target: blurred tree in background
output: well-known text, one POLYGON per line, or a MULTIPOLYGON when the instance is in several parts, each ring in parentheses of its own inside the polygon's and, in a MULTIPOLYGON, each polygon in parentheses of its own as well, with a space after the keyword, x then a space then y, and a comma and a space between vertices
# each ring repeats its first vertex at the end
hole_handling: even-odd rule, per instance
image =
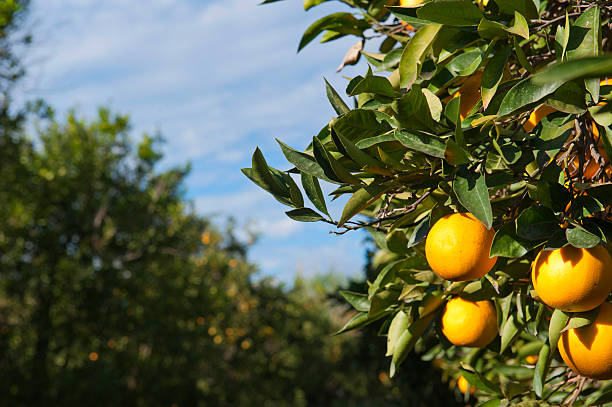
MULTIPOLYGON (((81 119, 74 111, 60 119, 41 101, 27 110, 10 104, 12 86, 24 73, 17 50, 30 39, 19 31, 27 11, 27 2, 5 1, 0 4, 0 92, 3 96, 0 124, 0 404, 16 406, 273 406, 452 406, 457 395, 430 387, 441 379, 439 373, 415 357, 413 372, 404 371, 405 379, 390 382, 379 356, 386 343, 374 330, 332 337, 346 318, 347 306, 329 293, 336 291, 335 276, 321 277, 325 282, 298 279, 290 290, 269 279, 255 278, 256 267, 247 261, 247 246, 236 237, 231 225, 221 231, 196 214, 184 196, 183 182, 189 171, 187 166, 158 171, 156 165, 162 157, 158 147, 159 137, 143 136, 139 144, 130 139, 129 118, 101 108, 93 120, 81 119)), ((350 289, 363 290, 363 283, 354 283, 350 289)))

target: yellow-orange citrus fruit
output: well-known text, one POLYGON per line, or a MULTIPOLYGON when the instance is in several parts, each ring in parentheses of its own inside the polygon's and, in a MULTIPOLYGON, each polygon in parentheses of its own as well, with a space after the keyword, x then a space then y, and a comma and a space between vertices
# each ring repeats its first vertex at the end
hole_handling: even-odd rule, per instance
POLYGON ((400 0, 399 5, 402 7, 414 7, 420 5, 425 0, 400 0))
POLYGON ((489 344, 498 334, 496 309, 491 301, 479 301, 473 302, 457 297, 447 302, 442 317, 442 331, 446 338, 452 343, 458 346, 475 347, 483 347, 489 344))
POLYGON ((598 245, 592 248, 587 249, 568 246, 553 250, 542 250, 537 256, 532 265, 532 281, 537 294, 544 303, 552 307, 569 312, 582 312, 596 308, 605 300, 612 290, 612 258, 604 246, 598 245))
POLYGON ((525 357, 525 362, 528 364, 535 365, 537 362, 539 358, 539 356, 537 355, 529 355, 525 357))
POLYGON ((465 80, 453 97, 461 96, 459 108, 459 115, 461 120, 464 120, 468 115, 471 110, 481 98, 481 84, 482 72, 477 72, 465 80))
POLYGON ((549 114, 557 111, 557 110, 547 105, 542 105, 532 112, 529 117, 527 121, 523 124, 523 128, 528 132, 534 129, 537 125, 543 118, 549 114))
POLYGON ((595 320, 592 324, 578 328, 571 329, 563 333, 558 342, 558 348, 561 355, 566 364, 573 370, 580 375, 595 379, 604 380, 612 379, 612 304, 606 302, 601 305, 599 312, 595 320))
POLYGON ((489 254, 492 241, 495 233, 493 229, 489 230, 477 219, 471 213, 460 213, 445 216, 439 219, 429 231, 426 241, 425 250, 427 261, 434 272, 444 279, 452 281, 464 281, 481 278, 490 271, 498 257, 489 258, 489 254))
MULTIPOLYGON (((457 386, 461 393, 465 394, 468 390, 468 384, 469 384, 467 380, 464 376, 460 376, 457 381, 457 386)), ((474 394, 476 390, 475 386, 471 386, 469 392, 470 394, 474 394)))

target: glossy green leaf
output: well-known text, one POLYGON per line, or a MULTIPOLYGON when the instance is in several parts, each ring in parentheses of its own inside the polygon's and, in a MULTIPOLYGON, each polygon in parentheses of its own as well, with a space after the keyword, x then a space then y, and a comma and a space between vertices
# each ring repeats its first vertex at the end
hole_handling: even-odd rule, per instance
POLYGON ((553 212, 549 208, 538 206, 534 206, 523 211, 516 220, 516 230, 519 237, 530 240, 535 240, 546 239, 559 229, 558 223, 553 212))
POLYGON ((316 136, 313 139, 313 152, 316 160, 323 169, 328 177, 334 179, 338 179, 346 183, 354 185, 359 185, 363 184, 361 180, 352 174, 337 160, 329 153, 320 140, 316 136))
POLYGON ((548 332, 549 340, 549 345, 552 354, 556 350, 558 342, 562 332, 567 324, 569 320, 571 315, 565 312, 555 308, 551 317, 549 325, 549 334, 548 332))
POLYGON ((463 363, 462 362, 459 369, 461 373, 471 385, 479 389, 481 389, 493 394, 501 395, 501 391, 489 380, 469 366, 463 363))
POLYGON ((523 326, 516 319, 514 315, 510 315, 510 316, 504 325, 501 330, 501 345, 499 353, 502 354, 507 348, 521 332, 523 330, 523 326))
POLYGON ((348 220, 369 206, 381 196, 386 190, 390 188, 390 184, 369 184, 371 185, 359 189, 351 196, 344 208, 342 214, 338 223, 338 227, 341 227, 348 220))
POLYGON ((303 4, 305 12, 311 8, 323 3, 324 2, 329 1, 327 0, 304 0, 303 4))
POLYGON ((488 191, 484 174, 478 174, 461 167, 454 177, 453 184, 453 189, 460 203, 489 229, 491 228, 493 220, 492 210, 488 191))
POLYGON ((370 308, 370 302, 366 294, 359 293, 348 291, 341 290, 340 293, 346 301, 358 311, 363 312, 368 312, 370 308))
POLYGON ((566 229, 566 236, 568 243, 575 247, 582 248, 591 248, 601 243, 601 238, 598 236, 579 226, 571 227, 566 229))
POLYGON ((578 60, 574 60, 563 62, 558 62, 543 70, 534 77, 533 82, 535 85, 550 84, 556 84, 568 82, 576 79, 589 78, 595 78, 612 76, 612 56, 601 56, 597 57, 585 57, 578 60))
POLYGON ((507 15, 511 16, 518 12, 524 16, 529 19, 533 19, 538 18, 538 10, 533 0, 495 0, 501 12, 507 15))
POLYGON ((289 211, 285 212, 287 216, 294 220, 302 222, 315 222, 320 221, 325 219, 315 211, 309 208, 303 208, 299 208, 289 211))
POLYGON ((394 89, 389 81, 386 77, 372 75, 371 68, 368 68, 368 72, 364 78, 354 86, 350 90, 349 96, 355 96, 365 92, 392 98, 399 96, 399 92, 394 89))
POLYGON ((301 182, 306 194, 315 207, 322 212, 328 215, 329 214, 326 205, 324 196, 317 178, 311 175, 301 171, 301 182))
POLYGON ((486 109, 495 94, 502 79, 504 67, 510 54, 510 48, 505 44, 501 43, 501 44, 496 45, 493 56, 486 65, 483 71, 481 83, 481 91, 483 103, 483 107, 486 109))
POLYGON ((562 332, 568 331, 567 330, 580 328, 592 324, 598 316, 600 308, 596 308, 596 309, 589 311, 571 314, 569 321, 565 327, 562 332))
POLYGON ((405 312, 400 310, 394 317, 391 322, 387 335, 387 350, 385 356, 389 356, 393 355, 395 351, 395 347, 398 341, 401 336, 408 328, 410 324, 410 318, 405 312))
POLYGON ((348 113, 350 109, 335 90, 329 83, 324 77, 326 88, 326 93, 329 101, 334 109, 338 115, 342 115, 348 113))
POLYGON ((597 7, 591 7, 578 16, 571 26, 566 52, 568 60, 577 59, 585 57, 597 56, 599 54, 600 20, 600 9, 597 7))
POLYGON ((538 84, 537 79, 539 74, 527 78, 521 81, 509 90, 501 103, 498 113, 499 116, 506 116, 537 102, 551 94, 563 84, 563 82, 557 81, 547 82, 544 84, 538 84))
POLYGON ((298 48, 298 52, 314 39, 322 32, 327 29, 336 30, 341 29, 360 36, 364 29, 369 28, 369 24, 366 22, 358 20, 353 14, 340 12, 328 15, 318 20, 306 29, 300 41, 298 48))
POLYGON ((339 182, 328 177, 323 169, 311 155, 293 149, 277 139, 283 153, 288 161, 301 171, 317 178, 333 183, 341 183, 339 182))
POLYGON ((413 132, 403 129, 397 129, 393 134, 396 140, 406 147, 413 150, 418 151, 431 156, 444 159, 446 147, 444 143, 439 139, 433 136, 423 132, 413 132))
POLYGON ((333 128, 332 129, 332 138, 339 149, 349 157, 356 163, 363 167, 369 166, 370 167, 381 168, 385 168, 385 165, 381 162, 360 149, 347 138, 333 128))
POLYGON ((533 380, 533 388, 536 396, 541 398, 543 394, 544 383, 546 379, 548 372, 550 366, 551 356, 555 351, 551 352, 550 345, 547 343, 542 346, 538 355, 538 360, 536 364, 533 380))
POLYGON ((490 253, 490 257, 497 256, 512 258, 518 258, 523 256, 536 245, 533 242, 519 237, 516 233, 516 227, 514 222, 510 222, 499 229, 496 233, 491 246, 490 253))
POLYGON ((411 351, 418 340, 423 334, 432 321, 436 313, 432 313, 420 318, 411 324, 409 328, 404 331, 397 341, 395 345, 390 368, 390 377, 394 376, 397 370, 397 369, 411 351))
POLYGON ((458 26, 477 26, 483 15, 479 8, 474 5, 470 0, 436 0, 438 1, 427 2, 417 10, 417 16, 422 19, 445 25, 458 26))
POLYGON ((405 47, 401 57, 399 69, 400 75, 400 85, 404 88, 410 88, 417 78, 423 58, 431 46, 441 28, 441 25, 427 25, 417 31, 405 47))
MULTIPOLYGON (((356 144, 360 140, 373 137, 378 136, 391 130, 391 126, 388 122, 383 120, 374 112, 370 110, 360 109, 355 109, 337 119, 333 123, 333 128, 340 134, 349 140, 356 144)), ((360 146, 360 148, 365 148, 360 146)))

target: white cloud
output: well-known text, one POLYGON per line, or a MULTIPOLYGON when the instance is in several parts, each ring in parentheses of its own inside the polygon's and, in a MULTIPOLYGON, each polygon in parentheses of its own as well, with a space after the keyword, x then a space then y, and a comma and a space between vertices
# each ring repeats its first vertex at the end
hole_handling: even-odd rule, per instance
MULTIPOLYGON (((270 195, 254 186, 239 172, 240 167, 250 166, 250 156, 256 145, 261 146, 270 164, 285 169, 289 167, 273 139, 277 137, 297 148, 303 148, 332 115, 324 90, 322 76, 326 76, 340 92, 347 82, 333 72, 345 51, 355 40, 350 38, 322 46, 313 44, 296 56, 297 44, 304 29, 313 21, 339 7, 338 2, 325 3, 305 15, 297 2, 287 1, 260 7, 257 0, 151 0, 145 3, 121 0, 34 0, 35 46, 31 59, 36 62, 24 87, 27 97, 44 97, 61 111, 78 104, 85 115, 92 113, 99 104, 110 104, 113 109, 130 113, 136 132, 160 130, 167 141, 165 165, 181 164, 190 159, 195 169, 187 182, 198 212, 207 215, 234 215, 243 224, 251 219, 264 236, 251 253, 265 270, 296 270, 295 265, 302 261, 305 267, 323 271, 332 266, 348 270, 361 264, 361 256, 354 257, 360 238, 355 235, 329 240, 328 227, 294 222, 283 213, 287 208, 277 203, 270 195), (326 243, 304 250, 313 241, 326 243)), ((348 67, 346 75, 364 70, 348 67)))

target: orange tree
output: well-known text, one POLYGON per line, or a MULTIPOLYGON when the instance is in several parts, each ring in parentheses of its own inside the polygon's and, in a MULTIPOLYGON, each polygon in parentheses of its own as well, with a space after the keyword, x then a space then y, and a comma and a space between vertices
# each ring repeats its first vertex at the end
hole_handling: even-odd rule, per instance
MULTIPOLYGON (((612 6, 608 2, 517 0, 445 0, 415 1, 341 0, 353 10, 329 15, 310 25, 299 42, 300 49, 322 34, 322 43, 353 34, 361 39, 345 55, 343 65, 355 63, 362 54, 369 64, 367 72, 348 81, 346 95, 356 98, 353 110, 326 81, 326 94, 337 115, 317 133, 303 151, 278 142, 291 167, 286 172, 268 166, 260 149, 254 151, 251 168, 242 169, 245 175, 291 209, 285 213, 296 221, 329 223, 338 235, 364 227, 371 233, 378 250, 373 259, 375 270, 366 293, 344 292, 345 298, 357 311, 341 333, 377 322, 387 343, 391 377, 414 347, 460 382, 466 400, 475 396, 481 405, 601 405, 612 401, 612 386, 602 380, 612 379, 612 336, 609 331, 612 260, 606 247, 612 234, 609 211, 612 200, 609 159, 612 153, 612 116, 607 99, 612 97, 607 78, 612 72, 609 37, 612 6), (335 185, 330 197, 350 196, 338 220, 331 217, 319 181, 335 185), (376 38, 377 52, 365 52, 364 44, 376 38), (307 205, 298 182, 311 203, 307 205)), ((304 0, 305 10, 326 1, 304 0)))

